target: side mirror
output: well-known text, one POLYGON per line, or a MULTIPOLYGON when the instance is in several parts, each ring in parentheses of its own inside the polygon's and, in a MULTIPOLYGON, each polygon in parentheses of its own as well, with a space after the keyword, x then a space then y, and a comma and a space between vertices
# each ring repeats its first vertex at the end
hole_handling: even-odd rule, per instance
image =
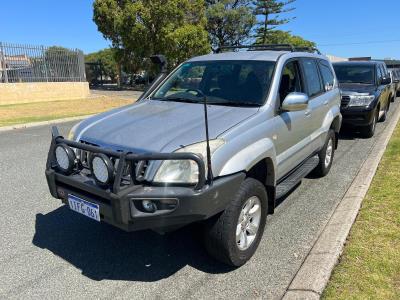
POLYGON ((159 65, 161 70, 161 73, 166 73, 167 71, 167 60, 165 56, 163 55, 154 55, 150 57, 150 58, 153 64, 159 65))
POLYGON ((381 80, 381 84, 384 85, 391 84, 392 82, 390 77, 385 77, 381 80))
POLYGON ((294 92, 287 95, 282 104, 281 110, 284 111, 301 111, 307 109, 309 100, 309 98, 307 94, 294 92))

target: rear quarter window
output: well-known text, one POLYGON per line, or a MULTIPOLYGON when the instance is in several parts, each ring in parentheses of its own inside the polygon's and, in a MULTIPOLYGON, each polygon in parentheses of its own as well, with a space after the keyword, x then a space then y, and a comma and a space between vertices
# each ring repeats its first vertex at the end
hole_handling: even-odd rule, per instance
POLYGON ((303 62, 304 73, 308 88, 308 92, 310 98, 317 95, 323 92, 323 91, 316 61, 313 59, 304 59, 303 62))
POLYGON ((321 60, 319 62, 319 66, 321 73, 324 85, 325 91, 329 91, 333 89, 334 87, 334 78, 335 78, 329 63, 327 61, 321 60))

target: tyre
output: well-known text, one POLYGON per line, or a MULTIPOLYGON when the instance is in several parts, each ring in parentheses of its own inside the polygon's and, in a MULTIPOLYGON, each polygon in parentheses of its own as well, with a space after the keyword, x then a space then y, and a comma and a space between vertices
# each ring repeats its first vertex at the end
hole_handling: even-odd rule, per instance
POLYGON ((361 133, 365 138, 369 138, 373 137, 375 133, 376 125, 378 117, 379 111, 377 111, 374 115, 373 119, 371 124, 361 129, 361 133))
POLYGON ((318 154, 319 158, 319 163, 315 169, 313 171, 313 175, 317 176, 318 177, 322 177, 326 176, 329 172, 331 168, 333 161, 335 149, 336 140, 335 133, 333 130, 329 130, 324 147, 322 148, 318 154))
POLYGON ((207 252, 213 257, 221 262, 235 267, 239 267, 246 263, 254 254, 261 240, 264 231, 267 215, 268 207, 268 202, 266 190, 262 183, 252 178, 247 178, 242 183, 236 195, 224 212, 212 218, 205 224, 204 241, 207 252))
POLYGON ((384 112, 382 116, 380 117, 379 122, 384 122, 386 121, 389 108, 390 104, 390 101, 389 101, 384 110, 384 112))

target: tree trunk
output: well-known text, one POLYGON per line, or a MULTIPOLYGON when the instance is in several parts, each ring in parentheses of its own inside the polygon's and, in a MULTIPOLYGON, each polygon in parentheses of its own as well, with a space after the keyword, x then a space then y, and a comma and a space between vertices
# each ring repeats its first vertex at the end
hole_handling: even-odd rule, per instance
POLYGON ((122 69, 121 64, 122 63, 118 62, 117 67, 118 72, 117 77, 117 83, 119 89, 121 87, 121 85, 122 69))
POLYGON ((266 44, 267 40, 267 36, 268 24, 268 19, 269 13, 267 7, 265 10, 264 30, 263 33, 262 44, 266 44))

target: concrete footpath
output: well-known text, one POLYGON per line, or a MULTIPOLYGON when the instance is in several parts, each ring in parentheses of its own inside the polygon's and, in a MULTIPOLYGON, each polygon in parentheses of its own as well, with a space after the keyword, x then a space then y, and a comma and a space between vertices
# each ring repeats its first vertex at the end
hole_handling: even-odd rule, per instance
POLYGON ((369 154, 351 185, 341 201, 337 206, 328 222, 316 241, 290 285, 283 298, 284 300, 301 299, 319 299, 329 280, 332 271, 338 261, 351 228, 357 216, 363 200, 368 190, 384 153, 400 117, 400 105, 389 120, 387 128, 376 141, 369 154))

